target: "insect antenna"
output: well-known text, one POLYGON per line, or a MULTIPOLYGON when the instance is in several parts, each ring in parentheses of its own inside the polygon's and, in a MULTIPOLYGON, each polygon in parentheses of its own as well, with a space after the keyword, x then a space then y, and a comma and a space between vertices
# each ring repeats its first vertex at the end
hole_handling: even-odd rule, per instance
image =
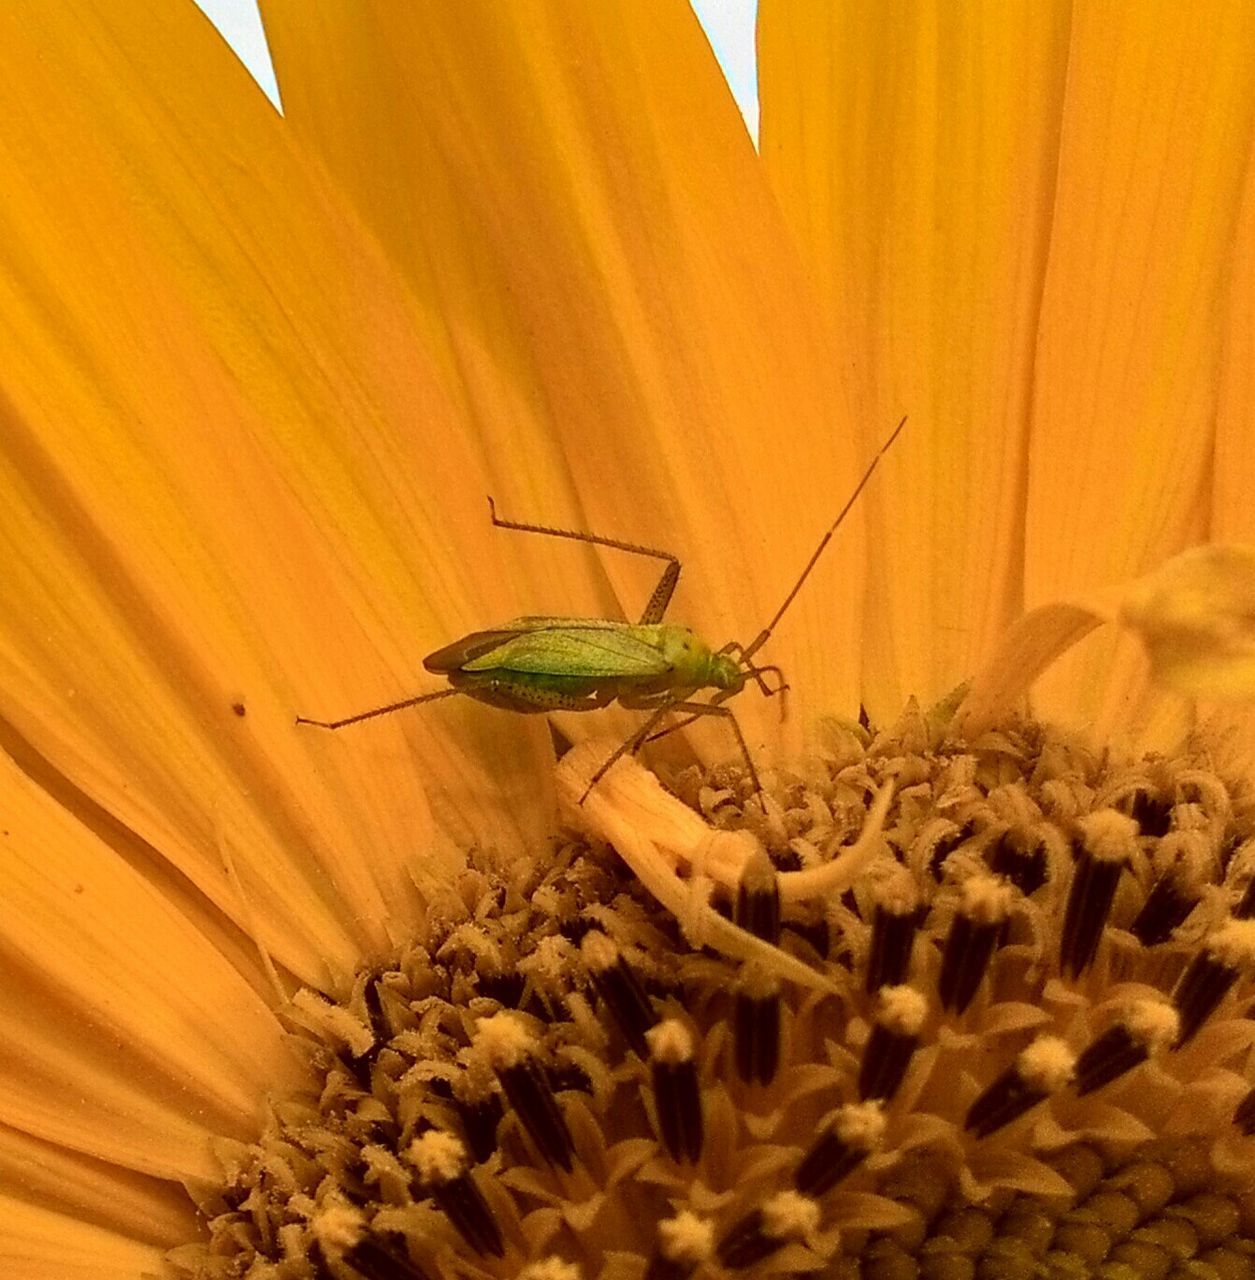
POLYGON ((880 460, 894 442, 906 424, 907 416, 905 415, 874 457, 833 524, 824 535, 792 588, 771 620, 742 651, 741 656, 748 666, 752 667, 751 658, 769 638, 811 573, 827 545, 842 523, 874 472, 880 460))

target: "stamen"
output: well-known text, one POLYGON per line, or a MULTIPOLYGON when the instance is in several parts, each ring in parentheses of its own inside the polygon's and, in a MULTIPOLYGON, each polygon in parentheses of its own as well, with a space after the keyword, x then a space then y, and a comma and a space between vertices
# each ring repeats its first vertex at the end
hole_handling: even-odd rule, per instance
MULTIPOLYGON (((392 1257, 368 1231, 366 1215, 355 1205, 349 1202, 340 1194, 334 1192, 318 1205, 309 1220, 313 1239, 312 1260, 317 1273, 331 1275, 333 1265, 343 1261, 356 1261, 356 1268, 366 1280, 383 1280, 384 1276, 392 1273, 392 1257)), ((418 1272, 419 1280, 428 1280, 422 1273, 418 1272)), ((405 1280, 414 1280, 399 1272, 405 1280)))
POLYGON ((1234 1125, 1248 1136, 1255 1134, 1255 1087, 1252 1087, 1239 1104, 1234 1115, 1234 1125))
POLYGON ((526 1266, 518 1273, 517 1280, 582 1280, 582 1273, 579 1267, 573 1263, 555 1256, 551 1256, 526 1266))
POLYGON ((1142 788, 1132 792, 1132 797, 1125 805, 1131 817, 1136 823, 1142 836, 1161 837, 1167 834, 1171 828, 1173 805, 1172 799, 1142 788))
POLYGON ((927 999, 910 985, 883 986, 879 992, 875 1024, 864 1048, 858 1078, 858 1092, 861 1100, 890 1100, 901 1084, 912 1057, 920 1042, 919 1034, 927 1014, 927 999))
POLYGON ((1110 911, 1121 872, 1135 850, 1138 831, 1136 821, 1113 809, 1096 811, 1080 820, 1081 839, 1073 872, 1061 935, 1060 969, 1075 981, 1093 961, 1110 911))
POLYGON ((1248 883, 1242 897, 1232 911, 1234 918, 1243 920, 1255 918, 1255 876, 1248 883))
POLYGON ((1075 1076, 1078 1095, 1083 1096, 1109 1083, 1147 1060, 1153 1053, 1171 1046, 1178 1034, 1179 1020, 1176 1011, 1164 1001, 1148 999, 1133 1002, 1121 1015, 1119 1021, 1092 1041, 1077 1058, 1075 1076))
POLYGON ((723 1267, 743 1270, 764 1260, 792 1239, 802 1239, 816 1231, 819 1224, 819 1207, 814 1200, 795 1191, 783 1191, 765 1202, 761 1209, 754 1209, 732 1226, 718 1245, 717 1256, 723 1267))
POLYGON ((647 1058, 646 1032, 659 1021, 651 1000, 636 973, 627 962, 618 945, 600 929, 591 929, 581 943, 581 955, 591 974, 598 991, 632 1049, 642 1059, 647 1058))
POLYGON ((869 995, 885 985, 901 985, 909 976, 913 943, 920 923, 919 901, 914 883, 909 875, 903 873, 878 887, 878 899, 873 911, 872 931, 864 986, 869 995))
MULTIPOLYGON (((733 1021, 734 1057, 739 1078, 748 1084, 769 1085, 775 1075, 779 1064, 780 1034, 780 983, 750 964, 736 994, 733 1021)), ((764 850, 758 850, 747 862, 742 871, 737 893, 734 919, 738 925, 774 946, 778 943, 781 925, 781 910, 778 876, 764 850)))
POLYGON ((714 1254, 714 1233, 713 1224, 688 1210, 681 1210, 674 1218, 660 1220, 657 1229, 657 1247, 646 1273, 646 1280, 685 1280, 714 1254))
POLYGON ((780 1060, 781 990, 779 980, 750 966, 741 981, 735 998, 733 1024, 734 1054, 738 1076, 747 1084, 768 1085, 774 1079, 780 1060))
POLYGON ((1220 1003, 1236 981, 1243 969, 1250 969, 1255 963, 1255 920, 1230 919, 1213 931, 1180 979, 1172 997, 1181 1021, 1178 1047, 1189 1041, 1220 1003))
POLYGON ((696 1163, 700 1157, 704 1139, 702 1105, 694 1055, 693 1036, 679 1020, 671 1018, 662 1021, 646 1034, 652 1065, 652 1080, 659 1125, 664 1146, 674 1161, 696 1163))
POLYGON ((1065 1087, 1072 1080, 1076 1061, 1075 1055, 1063 1040, 1054 1036, 1044 1035, 1039 1037, 1018 1054, 1012 1064, 995 1079, 969 1107, 964 1124, 965 1129, 978 1138, 984 1138, 1017 1119, 1037 1104, 1065 1087))
POLYGON ((408 1149, 408 1158, 418 1172, 422 1194, 429 1196, 446 1215, 470 1247, 480 1254, 505 1255, 502 1234, 490 1207, 471 1176, 465 1145, 451 1133, 433 1129, 415 1138, 408 1149))
POLYGON ((366 1280, 433 1280, 429 1273, 411 1262, 406 1254, 402 1236, 398 1236, 398 1243, 396 1249, 390 1249, 374 1237, 368 1236, 343 1253, 342 1259, 366 1280))
POLYGON ((504 1011, 479 1020, 475 1034, 475 1045, 484 1054, 496 1073, 508 1101, 544 1159, 568 1172, 572 1169, 573 1141, 548 1079, 537 1059, 535 1041, 522 1018, 516 1013, 504 1011))
POLYGON ((479 1164, 486 1160, 497 1150, 497 1128, 504 1114, 504 1108, 499 1094, 493 1091, 478 1097, 455 1097, 455 1102, 462 1125, 463 1135, 468 1145, 473 1163, 479 1164))
POLYGON ((942 828, 936 835, 929 838, 928 860, 927 865, 934 879, 939 883, 944 879, 946 860, 972 837, 973 829, 969 823, 960 827, 944 821, 937 825, 942 828))
POLYGON ((991 961, 1003 925, 1010 913, 1015 891, 1011 885, 990 875, 975 872, 963 882, 960 892, 960 902, 945 941, 938 984, 939 995, 944 1009, 962 1015, 975 995, 991 961))
POLYGON ((739 880, 734 920, 738 925, 773 945, 778 943, 780 932, 780 894, 777 874, 765 852, 759 848, 747 861, 739 880))
POLYGON ((1153 885, 1129 930, 1145 946, 1153 946, 1166 942, 1177 927, 1182 924, 1199 900, 1200 894, 1191 887, 1187 887, 1182 870, 1173 868, 1164 872, 1153 885))
POLYGON ((799 1193, 812 1198, 820 1197, 853 1171, 882 1140, 887 1124, 880 1104, 875 1101, 845 1104, 839 1109, 831 1122, 800 1162, 794 1174, 794 1186, 799 1193))
POLYGON ((1013 828, 1004 833, 992 846, 989 858, 990 870, 996 875, 1008 879, 1026 898, 1046 883, 1048 862, 1043 841, 1026 832, 1013 828))

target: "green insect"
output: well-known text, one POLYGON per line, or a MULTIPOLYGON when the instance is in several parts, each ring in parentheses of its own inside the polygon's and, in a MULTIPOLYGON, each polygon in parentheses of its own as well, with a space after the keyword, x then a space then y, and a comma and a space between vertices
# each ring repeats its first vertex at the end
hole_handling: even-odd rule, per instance
POLYGON ((532 616, 515 619, 490 630, 474 632, 426 656, 425 670, 446 677, 450 686, 329 722, 297 717, 299 723, 334 729, 460 693, 501 709, 527 714, 601 709, 616 701, 625 708, 651 712, 644 722, 598 769, 585 792, 585 797, 620 757, 697 719, 717 715, 731 726, 756 791, 761 792, 761 784, 738 721, 725 702, 753 679, 767 697, 783 693, 787 686, 778 667, 755 665, 754 658, 775 629, 884 455, 906 424, 905 416, 875 457, 769 624, 746 646, 733 641, 714 651, 686 626, 662 621, 682 571, 679 559, 670 553, 598 535, 500 519, 489 497, 493 527, 584 542, 667 562, 638 623, 573 617, 532 616), (676 712, 686 719, 655 733, 663 718, 676 712), (707 702, 695 699, 704 690, 715 690, 707 702), (766 678, 769 673, 778 679, 774 686, 766 678))

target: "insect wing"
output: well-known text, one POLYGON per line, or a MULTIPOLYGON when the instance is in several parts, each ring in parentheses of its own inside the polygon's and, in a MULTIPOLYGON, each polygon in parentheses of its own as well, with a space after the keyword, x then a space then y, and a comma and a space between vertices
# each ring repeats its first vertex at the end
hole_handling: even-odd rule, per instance
POLYGON ((434 674, 442 674, 463 669, 466 665, 508 643, 518 633, 510 627, 471 633, 454 642, 435 651, 425 657, 423 663, 426 670, 434 674))
MULTIPOLYGON (((561 619, 550 619, 547 626, 518 631, 496 647, 482 652, 460 666, 462 671, 470 672, 495 670, 530 674, 600 678, 648 677, 667 673, 668 665, 648 629, 617 622, 598 622, 593 625, 561 619)), ((520 622, 533 622, 542 620, 524 619, 520 622)))
MULTIPOLYGON (((507 643, 522 633, 545 631, 575 627, 597 629, 622 627, 622 623, 606 620, 545 616, 526 616, 514 619, 495 628, 471 633, 427 655, 423 660, 425 669, 435 674, 446 674, 452 671, 459 671, 507 643)), ((486 669, 490 669, 498 664, 489 663, 486 669)))

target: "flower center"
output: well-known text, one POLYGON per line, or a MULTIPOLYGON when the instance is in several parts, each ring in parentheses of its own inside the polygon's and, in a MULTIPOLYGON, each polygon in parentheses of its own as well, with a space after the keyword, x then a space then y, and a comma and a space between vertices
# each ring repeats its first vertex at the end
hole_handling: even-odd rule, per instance
POLYGON ((509 867, 473 857, 412 946, 360 980, 342 1007, 307 994, 289 1011, 323 1080, 317 1097, 276 1102, 272 1127, 205 1202, 211 1239, 187 1264, 200 1277, 416 1277, 633 1278, 812 1273, 848 1280, 1005 1280, 1255 1275, 1255 1099, 1250 1070, 1255 1024, 1247 1018, 1255 959, 1255 822, 1250 795, 1216 777, 1201 758, 1116 761, 1029 721, 1009 724, 973 743, 947 744, 917 715, 885 734, 843 731, 824 758, 770 778, 760 799, 737 772, 677 775, 671 786, 717 828, 752 830, 765 848, 717 910, 825 977, 823 987, 798 988, 767 967, 696 949, 607 846, 574 838, 509 867), (825 866, 859 831, 872 796, 891 781, 896 790, 877 853, 845 892, 797 900, 780 892, 781 873, 825 866))

